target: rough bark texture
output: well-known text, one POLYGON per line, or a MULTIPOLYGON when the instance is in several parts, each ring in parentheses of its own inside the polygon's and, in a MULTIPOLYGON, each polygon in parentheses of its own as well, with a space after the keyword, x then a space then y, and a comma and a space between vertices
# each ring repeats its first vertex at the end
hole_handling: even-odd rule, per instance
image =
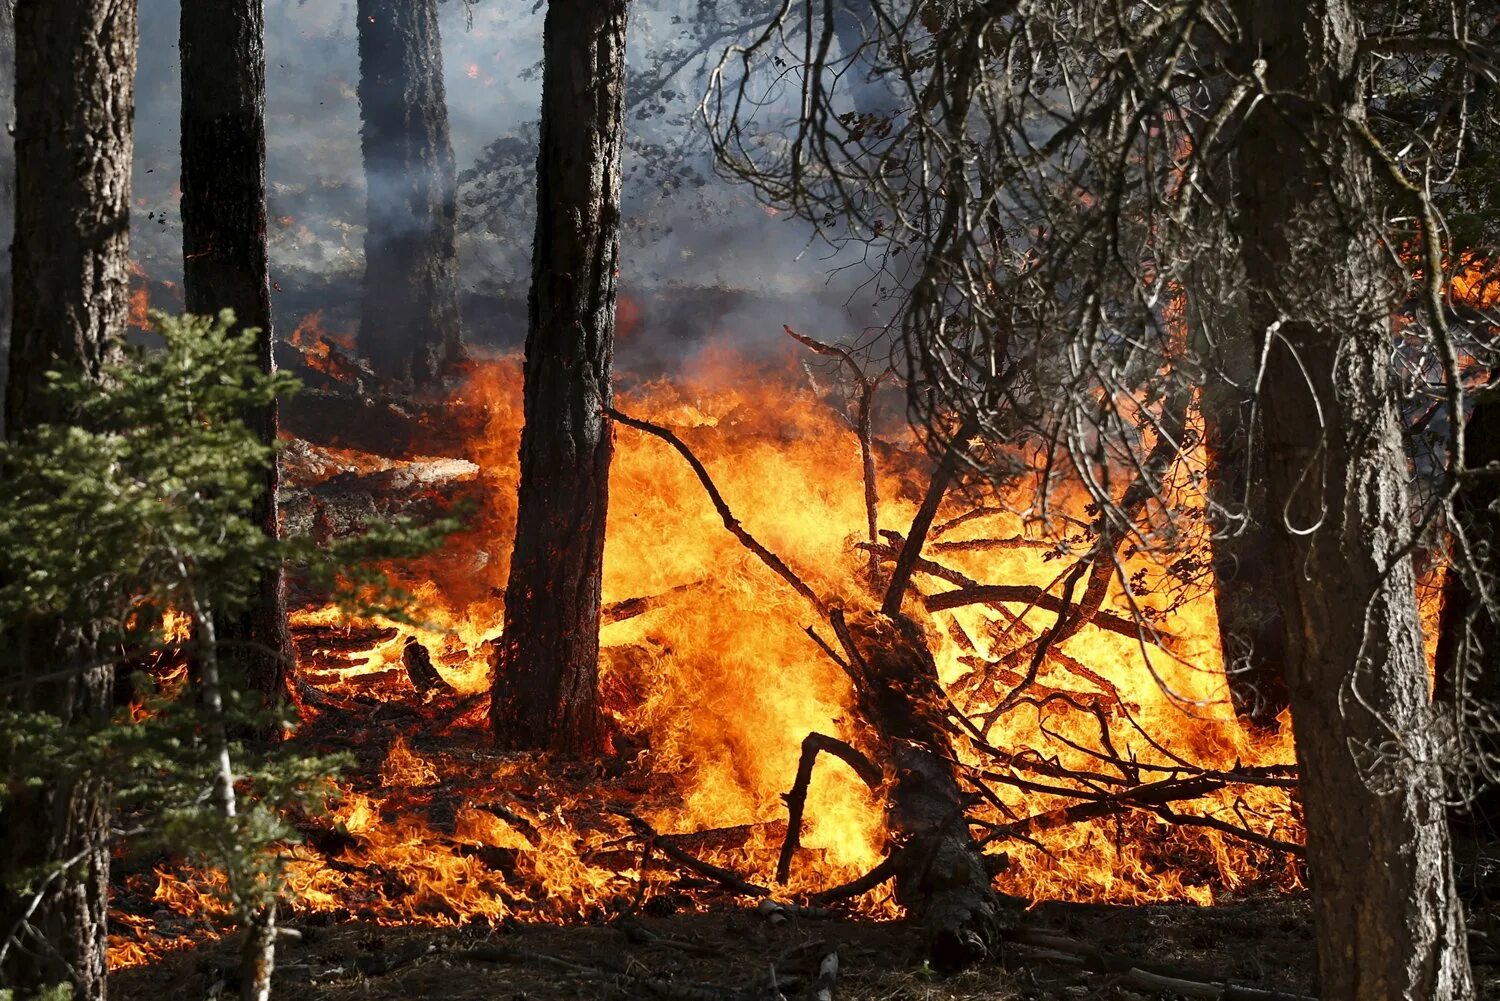
POLYGON ((1239 203, 1252 324, 1273 337, 1263 391, 1270 509, 1283 514, 1265 537, 1286 625, 1287 672, 1308 838, 1323 1001, 1440 1001, 1473 996, 1442 795, 1443 784, 1409 557, 1403 548, 1412 530, 1405 490, 1407 467, 1391 386, 1390 286, 1383 280, 1378 207, 1369 151, 1358 136, 1364 113, 1356 57, 1356 25, 1346 0, 1285 4, 1238 0, 1235 6, 1245 36, 1244 71, 1259 59, 1270 98, 1248 117, 1239 146, 1242 184, 1239 203))
POLYGON ((625 66, 626 0, 551 0, 546 20, 537 221, 524 378, 524 428, 520 451, 521 472, 516 540, 506 595, 504 633, 492 657, 496 670, 491 714, 500 745, 590 754, 602 747, 597 667, 602 571, 612 431, 601 410, 612 401, 611 380, 620 230, 620 164, 625 66))
MULTIPOLYGON (((266 226, 265 171, 265 68, 263 0, 184 0, 181 8, 182 112, 181 123, 185 298, 187 311, 206 315, 233 308, 240 329, 256 328, 259 365, 269 374, 274 368, 266 226)), ((240 614, 220 616, 216 630, 222 645, 219 659, 270 706, 279 701, 291 647, 285 620, 283 576, 279 568, 261 576, 255 601, 240 614)), ((276 535, 278 471, 274 463, 267 470, 251 515, 269 535, 276 535)), ((245 416, 265 444, 276 442, 277 409, 273 404, 245 416)))
POLYGON ((462 357, 457 291, 456 226, 456 171, 450 136, 443 75, 437 0, 357 0, 360 63, 359 100, 363 122, 362 145, 367 185, 366 264, 358 348, 381 377, 400 383, 430 384, 442 378, 462 357))
POLYGON ((848 622, 849 634, 859 657, 852 667, 866 750, 883 771, 889 851, 896 855, 896 897, 924 933, 933 966, 943 970, 960 969, 989 957, 1005 924, 1000 900, 992 888, 993 867, 970 836, 965 810, 967 803, 944 712, 946 704, 934 661, 919 628, 906 617, 865 613, 848 622))
MULTIPOLYGON (((106 356, 108 339, 123 334, 128 313, 128 233, 131 180, 133 88, 136 44, 136 4, 131 0, 21 0, 16 7, 16 124, 17 212, 13 253, 16 300, 6 403, 8 434, 68 416, 41 392, 48 367, 96 376, 106 356)), ((5 800, 0 817, 0 883, 20 870, 47 869, 59 874, 41 887, 40 896, 0 896, 0 918, 7 933, 35 899, 23 947, 9 950, 0 981, 25 993, 48 983, 71 982, 79 999, 105 996, 105 923, 108 864, 106 803, 98 785, 61 776, 39 789, 21 791, 5 800)), ((86 726, 108 718, 113 668, 84 668, 60 680, 28 681, 28 676, 95 659, 86 639, 44 622, 6 623, 0 642, 0 677, 20 685, 9 690, 9 706, 51 713, 68 723, 86 726)))

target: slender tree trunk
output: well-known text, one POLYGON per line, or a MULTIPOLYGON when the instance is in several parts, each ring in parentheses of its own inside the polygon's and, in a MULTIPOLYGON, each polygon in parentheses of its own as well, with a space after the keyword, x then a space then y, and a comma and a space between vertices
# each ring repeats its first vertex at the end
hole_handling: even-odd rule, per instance
MULTIPOLYGON (((8 434, 69 417, 44 392, 46 370, 56 368, 93 377, 105 360, 110 338, 123 335, 128 313, 128 235, 131 182, 133 89, 136 45, 136 4, 131 0, 20 0, 16 8, 16 128, 17 206, 13 256, 15 303, 6 406, 8 434)), ((21 789, 5 800, 0 819, 0 884, 28 869, 52 872, 28 893, 0 896, 0 927, 7 936, 27 913, 20 940, 0 964, 0 983, 26 993, 50 983, 71 982, 79 999, 105 996, 105 931, 108 861, 106 798, 97 780, 62 776, 37 789, 21 789)), ((12 708, 50 713, 68 724, 87 727, 108 719, 113 667, 85 665, 99 662, 86 637, 63 631, 54 623, 5 623, 0 652, 12 708), (79 669, 61 679, 31 680, 29 676, 77 665, 79 669)), ((0 740, 0 759, 10 756, 0 740)))
MULTIPOLYGON (((188 311, 205 315, 233 308, 240 329, 258 328, 257 346, 261 367, 268 373, 274 368, 266 226, 265 173, 265 72, 263 0, 184 0, 181 10, 182 108, 181 121, 185 296, 188 311)), ((279 568, 261 576, 255 600, 240 614, 220 616, 216 629, 223 647, 219 658, 270 706, 279 700, 291 651, 285 618, 283 575, 279 568)), ((270 464, 253 505, 252 516, 270 536, 277 535, 277 467, 270 464)), ((275 403, 245 416, 265 444, 275 444, 277 428, 275 403)))
POLYGON ((4 435, 4 404, 12 314, 11 246, 14 232, 15 210, 15 147, 13 134, 15 103, 15 0, 0 0, 0 436, 4 435))
POLYGON ((605 743, 598 706, 597 664, 601 585, 612 432, 601 411, 612 399, 611 378, 620 231, 620 178, 627 0, 551 0, 546 20, 538 205, 527 343, 518 522, 506 597, 504 633, 492 656, 495 669, 492 718, 499 743, 512 748, 547 748, 579 754, 596 753, 605 743))
POLYGON ((357 0, 360 64, 359 99, 363 121, 362 144, 367 185, 366 266, 358 346, 380 376, 401 384, 431 384, 443 378, 462 357, 457 290, 456 227, 456 171, 451 142, 443 76, 437 0, 357 0))
POLYGON ((1242 70, 1260 74, 1270 97, 1247 118, 1239 145, 1240 215, 1252 327, 1272 338, 1263 392, 1269 507, 1279 515, 1265 539, 1286 625, 1287 671, 1307 831, 1323 1001, 1440 1001, 1473 996, 1463 920, 1455 889, 1435 716, 1431 703, 1407 542, 1413 530, 1405 487, 1407 468, 1390 375, 1392 284, 1384 280, 1371 156, 1358 134, 1365 112, 1356 65, 1357 28, 1347 0, 1284 4, 1236 0, 1245 49, 1242 70))

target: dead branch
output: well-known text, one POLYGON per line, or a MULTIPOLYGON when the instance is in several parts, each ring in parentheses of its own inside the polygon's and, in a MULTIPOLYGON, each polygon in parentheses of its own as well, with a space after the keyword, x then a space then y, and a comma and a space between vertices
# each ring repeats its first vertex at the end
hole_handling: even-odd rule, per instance
POLYGON ((606 604, 601 609, 601 621, 606 624, 629 620, 661 606, 675 597, 703 586, 707 582, 701 579, 684 584, 677 585, 657 594, 634 597, 606 604))
POLYGON ((611 407, 606 406, 602 409, 612 420, 656 437, 670 445, 688 462, 710 498, 726 529, 769 568, 784 580, 822 615, 828 614, 826 604, 783 560, 753 537, 735 517, 700 460, 676 434, 666 427, 625 415, 611 407))
MULTIPOLYGON (((821 342, 799 333, 786 324, 783 328, 788 335, 816 353, 837 359, 851 371, 860 389, 855 403, 853 426, 860 445, 863 486, 868 541, 872 543, 877 539, 878 519, 878 494, 874 458, 872 424, 872 408, 874 393, 880 383, 890 372, 889 368, 872 379, 867 376, 862 367, 846 349, 821 342)), ((870 581, 873 588, 878 574, 878 561, 872 557, 869 564, 870 581)))
POLYGON ((530 964, 550 967, 587 981, 612 986, 624 992, 629 988, 636 988, 670 1001, 719 1001, 744 996, 748 993, 710 984, 679 983, 620 971, 612 971, 576 963, 570 960, 516 947, 493 942, 451 954, 456 959, 479 962, 530 964))
POLYGON ((934 518, 949 485, 967 451, 969 441, 978 431, 977 424, 971 420, 964 425, 953 438, 932 477, 922 503, 913 520, 886 591, 881 607, 882 613, 892 618, 899 614, 904 596, 934 518))
POLYGON ((1305 995, 1243 985, 1226 980, 1210 980, 1195 974, 1156 964, 1147 965, 1134 958, 1100 951, 1074 939, 1048 932, 1022 928, 1012 932, 1007 938, 1012 943, 1042 950, 1049 955, 1077 965, 1088 971, 1118 976, 1140 987, 1160 993, 1172 992, 1186 997, 1209 999, 1213 1001, 1317 1001, 1305 995))
POLYGON ((434 667, 429 651, 413 636, 408 636, 402 651, 402 663, 413 686, 418 692, 424 694, 434 689, 451 694, 454 690, 434 667))
MULTIPOLYGON (((943 611, 975 604, 996 605, 1004 603, 1024 603, 1055 612, 1061 610, 1062 600, 1034 585, 980 585, 926 596, 925 605, 929 611, 943 611)), ((1135 639, 1141 637, 1142 627, 1132 619, 1102 611, 1096 611, 1086 624, 1135 639)), ((1148 637, 1148 642, 1171 642, 1171 636, 1159 633, 1148 637)))
POLYGON ((638 835, 651 841, 659 852, 693 873, 716 882, 742 895, 757 897, 771 897, 771 890, 749 882, 733 871, 699 859, 675 844, 671 838, 660 834, 642 818, 625 810, 611 809, 611 812, 627 820, 638 835))
POLYGON ((815 732, 807 735, 802 743, 798 767, 792 789, 783 797, 788 806, 788 827, 779 858, 776 874, 776 882, 783 885, 787 882, 793 857, 800 844, 806 796, 818 753, 825 752, 833 755, 848 764, 871 790, 877 790, 883 782, 883 776, 879 768, 853 747, 842 740, 815 732))

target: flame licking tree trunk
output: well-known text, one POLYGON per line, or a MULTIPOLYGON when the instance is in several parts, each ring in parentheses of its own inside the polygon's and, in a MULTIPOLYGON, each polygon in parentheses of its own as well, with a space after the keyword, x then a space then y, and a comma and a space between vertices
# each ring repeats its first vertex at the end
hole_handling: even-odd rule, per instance
POLYGON ((546 17, 537 214, 524 377, 524 427, 521 440, 519 501, 515 544, 505 598, 504 631, 492 655, 495 674, 491 714, 501 746, 592 754, 605 744, 598 702, 598 635, 612 432, 601 411, 612 400, 611 381, 620 228, 620 167, 625 69, 626 0, 551 0, 546 17))
POLYGON ((1435 719, 1430 701, 1408 540, 1407 465, 1390 384, 1390 284, 1385 281, 1371 153, 1361 138, 1365 115, 1356 66, 1358 30, 1348 0, 1285 4, 1238 0, 1234 5, 1244 44, 1241 70, 1273 96, 1248 115, 1237 161, 1243 181, 1238 203, 1252 327, 1273 338, 1264 385, 1269 507, 1284 514, 1266 535, 1286 623, 1287 673, 1308 839, 1322 998, 1326 1001, 1443 1000, 1473 996, 1463 920, 1455 890, 1435 719))
MULTIPOLYGON (((182 110, 181 121, 185 298, 188 311, 205 315, 232 307, 241 328, 258 328, 257 351, 264 371, 273 369, 265 190, 265 62, 262 0, 184 0, 181 7, 182 110)), ((256 599, 243 613, 216 624, 216 634, 224 643, 220 656, 268 706, 277 702, 292 650, 285 620, 283 575, 278 568, 260 579, 256 599)), ((268 469, 251 515, 269 535, 277 532, 276 494, 278 474, 274 463, 268 469)), ((266 444, 275 444, 277 411, 273 403, 245 417, 266 444)))
MULTIPOLYGON (((45 394, 47 369, 66 369, 87 378, 97 375, 112 338, 123 334, 128 314, 128 236, 131 183, 133 90, 136 46, 136 4, 131 0, 21 0, 16 7, 16 130, 17 208, 13 259, 16 299, 7 396, 7 432, 13 435, 43 423, 68 419, 45 394)), ((0 926, 7 935, 33 903, 20 947, 10 948, 0 969, 0 986, 16 987, 23 996, 45 984, 71 982, 77 998, 103 998, 105 987, 105 929, 109 819, 102 790, 91 782, 63 780, 39 789, 13 786, 0 811, 0 887, 10 887, 21 872, 40 870, 54 874, 34 899, 0 889, 0 926)), ((88 726, 108 718, 114 670, 90 649, 88 637, 65 632, 52 622, 3 623, 0 658, 8 708, 51 713, 66 723, 88 726), (55 672, 64 665, 78 668, 61 678, 30 680, 28 674, 55 672)))
POLYGON ((456 225, 456 168, 451 144, 443 75, 437 0, 358 0, 359 98, 363 122, 362 144, 367 186, 366 264, 358 348, 379 375, 398 384, 434 384, 462 358, 457 290, 456 225))

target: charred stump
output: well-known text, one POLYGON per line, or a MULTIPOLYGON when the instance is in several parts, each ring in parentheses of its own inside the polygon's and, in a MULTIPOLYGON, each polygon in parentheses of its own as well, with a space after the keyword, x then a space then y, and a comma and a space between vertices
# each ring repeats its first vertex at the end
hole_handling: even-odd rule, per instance
POLYGON ((862 612, 848 622, 845 645, 866 747, 884 775, 886 826, 898 900, 922 930, 935 968, 954 971, 989 957, 1005 925, 1002 900, 991 884, 1001 858, 986 856, 970 834, 966 814, 970 799, 963 789, 945 711, 947 701, 940 684, 936 665, 919 627, 907 617, 862 612))
POLYGON ((360 71, 358 94, 363 124, 361 136, 367 186, 366 261, 358 349, 381 377, 396 383, 431 384, 447 374, 462 357, 457 290, 456 219, 456 169, 451 142, 443 74, 437 0, 357 0, 360 71))

